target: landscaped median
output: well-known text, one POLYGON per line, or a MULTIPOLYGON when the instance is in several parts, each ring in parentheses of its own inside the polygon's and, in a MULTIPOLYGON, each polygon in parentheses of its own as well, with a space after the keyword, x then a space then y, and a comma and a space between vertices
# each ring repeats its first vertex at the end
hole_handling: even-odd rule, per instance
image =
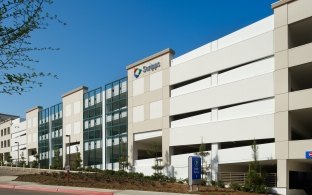
MULTIPOLYGON (((188 184, 181 182, 177 182, 174 178, 170 178, 162 175, 146 176, 140 173, 128 173, 124 171, 119 171, 103 170, 105 171, 89 172, 82 172, 70 173, 69 182, 67 182, 67 176, 65 172, 61 172, 57 173, 53 172, 51 173, 43 172, 38 174, 22 175, 17 177, 16 181, 34 182, 47 185, 66 186, 84 187, 95 188, 109 189, 122 190, 135 190, 152 191, 165 192, 188 193, 189 188, 188 184)), ((232 189, 228 189, 215 186, 200 186, 198 194, 225 195, 248 195, 253 193, 242 192, 236 191, 232 189)))

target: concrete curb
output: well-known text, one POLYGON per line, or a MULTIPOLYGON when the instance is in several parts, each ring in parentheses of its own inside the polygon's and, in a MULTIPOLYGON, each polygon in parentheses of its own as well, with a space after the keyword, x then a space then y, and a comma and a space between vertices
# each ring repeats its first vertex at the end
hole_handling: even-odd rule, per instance
POLYGON ((85 194, 92 195, 112 195, 115 193, 111 192, 101 192, 89 190, 77 190, 73 189, 55 188, 51 188, 35 186, 22 186, 16 185, 0 184, 0 188, 5 189, 24 190, 34 191, 49 192, 55 192, 73 194, 77 194, 81 195, 85 194))

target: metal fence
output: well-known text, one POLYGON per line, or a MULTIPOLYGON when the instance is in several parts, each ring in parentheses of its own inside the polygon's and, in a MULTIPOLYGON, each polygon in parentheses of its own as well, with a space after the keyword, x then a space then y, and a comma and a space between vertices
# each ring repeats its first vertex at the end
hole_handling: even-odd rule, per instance
MULTIPOLYGON (((246 181, 247 173, 245 172, 219 172, 219 180, 223 181, 226 184, 236 183, 242 185, 244 185, 246 181)), ((265 184, 269 187, 276 187, 276 182, 277 180, 276 173, 266 173, 264 174, 263 174, 265 182, 265 184)))

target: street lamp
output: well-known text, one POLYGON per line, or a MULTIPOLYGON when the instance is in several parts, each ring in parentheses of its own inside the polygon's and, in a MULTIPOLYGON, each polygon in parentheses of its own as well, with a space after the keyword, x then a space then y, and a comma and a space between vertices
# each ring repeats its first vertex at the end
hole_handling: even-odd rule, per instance
POLYGON ((68 167, 70 167, 70 147, 71 139, 70 135, 66 135, 66 137, 69 137, 69 149, 68 162, 68 167))
POLYGON ((15 145, 16 143, 18 147, 17 152, 18 150, 18 155, 17 160, 18 158, 17 165, 19 164, 19 142, 15 142, 15 145))
POLYGON ((69 151, 68 160, 68 164, 66 168, 67 170, 67 183, 69 183, 69 177, 70 163, 70 146, 71 140, 70 139, 70 135, 66 135, 66 137, 69 137, 69 151))

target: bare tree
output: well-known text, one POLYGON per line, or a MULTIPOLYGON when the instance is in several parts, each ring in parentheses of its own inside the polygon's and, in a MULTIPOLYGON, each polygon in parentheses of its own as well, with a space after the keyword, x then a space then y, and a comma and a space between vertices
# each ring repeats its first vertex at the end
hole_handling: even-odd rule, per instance
POLYGON ((46 50, 54 50, 54 48, 48 47, 35 47, 31 42, 31 36, 33 32, 42 29, 47 29, 49 21, 54 20, 60 23, 65 24, 58 19, 56 15, 52 15, 44 10, 45 7, 52 4, 54 0, 0 0, 0 93, 11 94, 17 93, 20 94, 31 89, 35 86, 40 86, 43 84, 38 80, 43 77, 52 77, 56 78, 57 76, 50 73, 41 72, 35 70, 34 65, 39 62, 31 56, 35 53, 46 50))

